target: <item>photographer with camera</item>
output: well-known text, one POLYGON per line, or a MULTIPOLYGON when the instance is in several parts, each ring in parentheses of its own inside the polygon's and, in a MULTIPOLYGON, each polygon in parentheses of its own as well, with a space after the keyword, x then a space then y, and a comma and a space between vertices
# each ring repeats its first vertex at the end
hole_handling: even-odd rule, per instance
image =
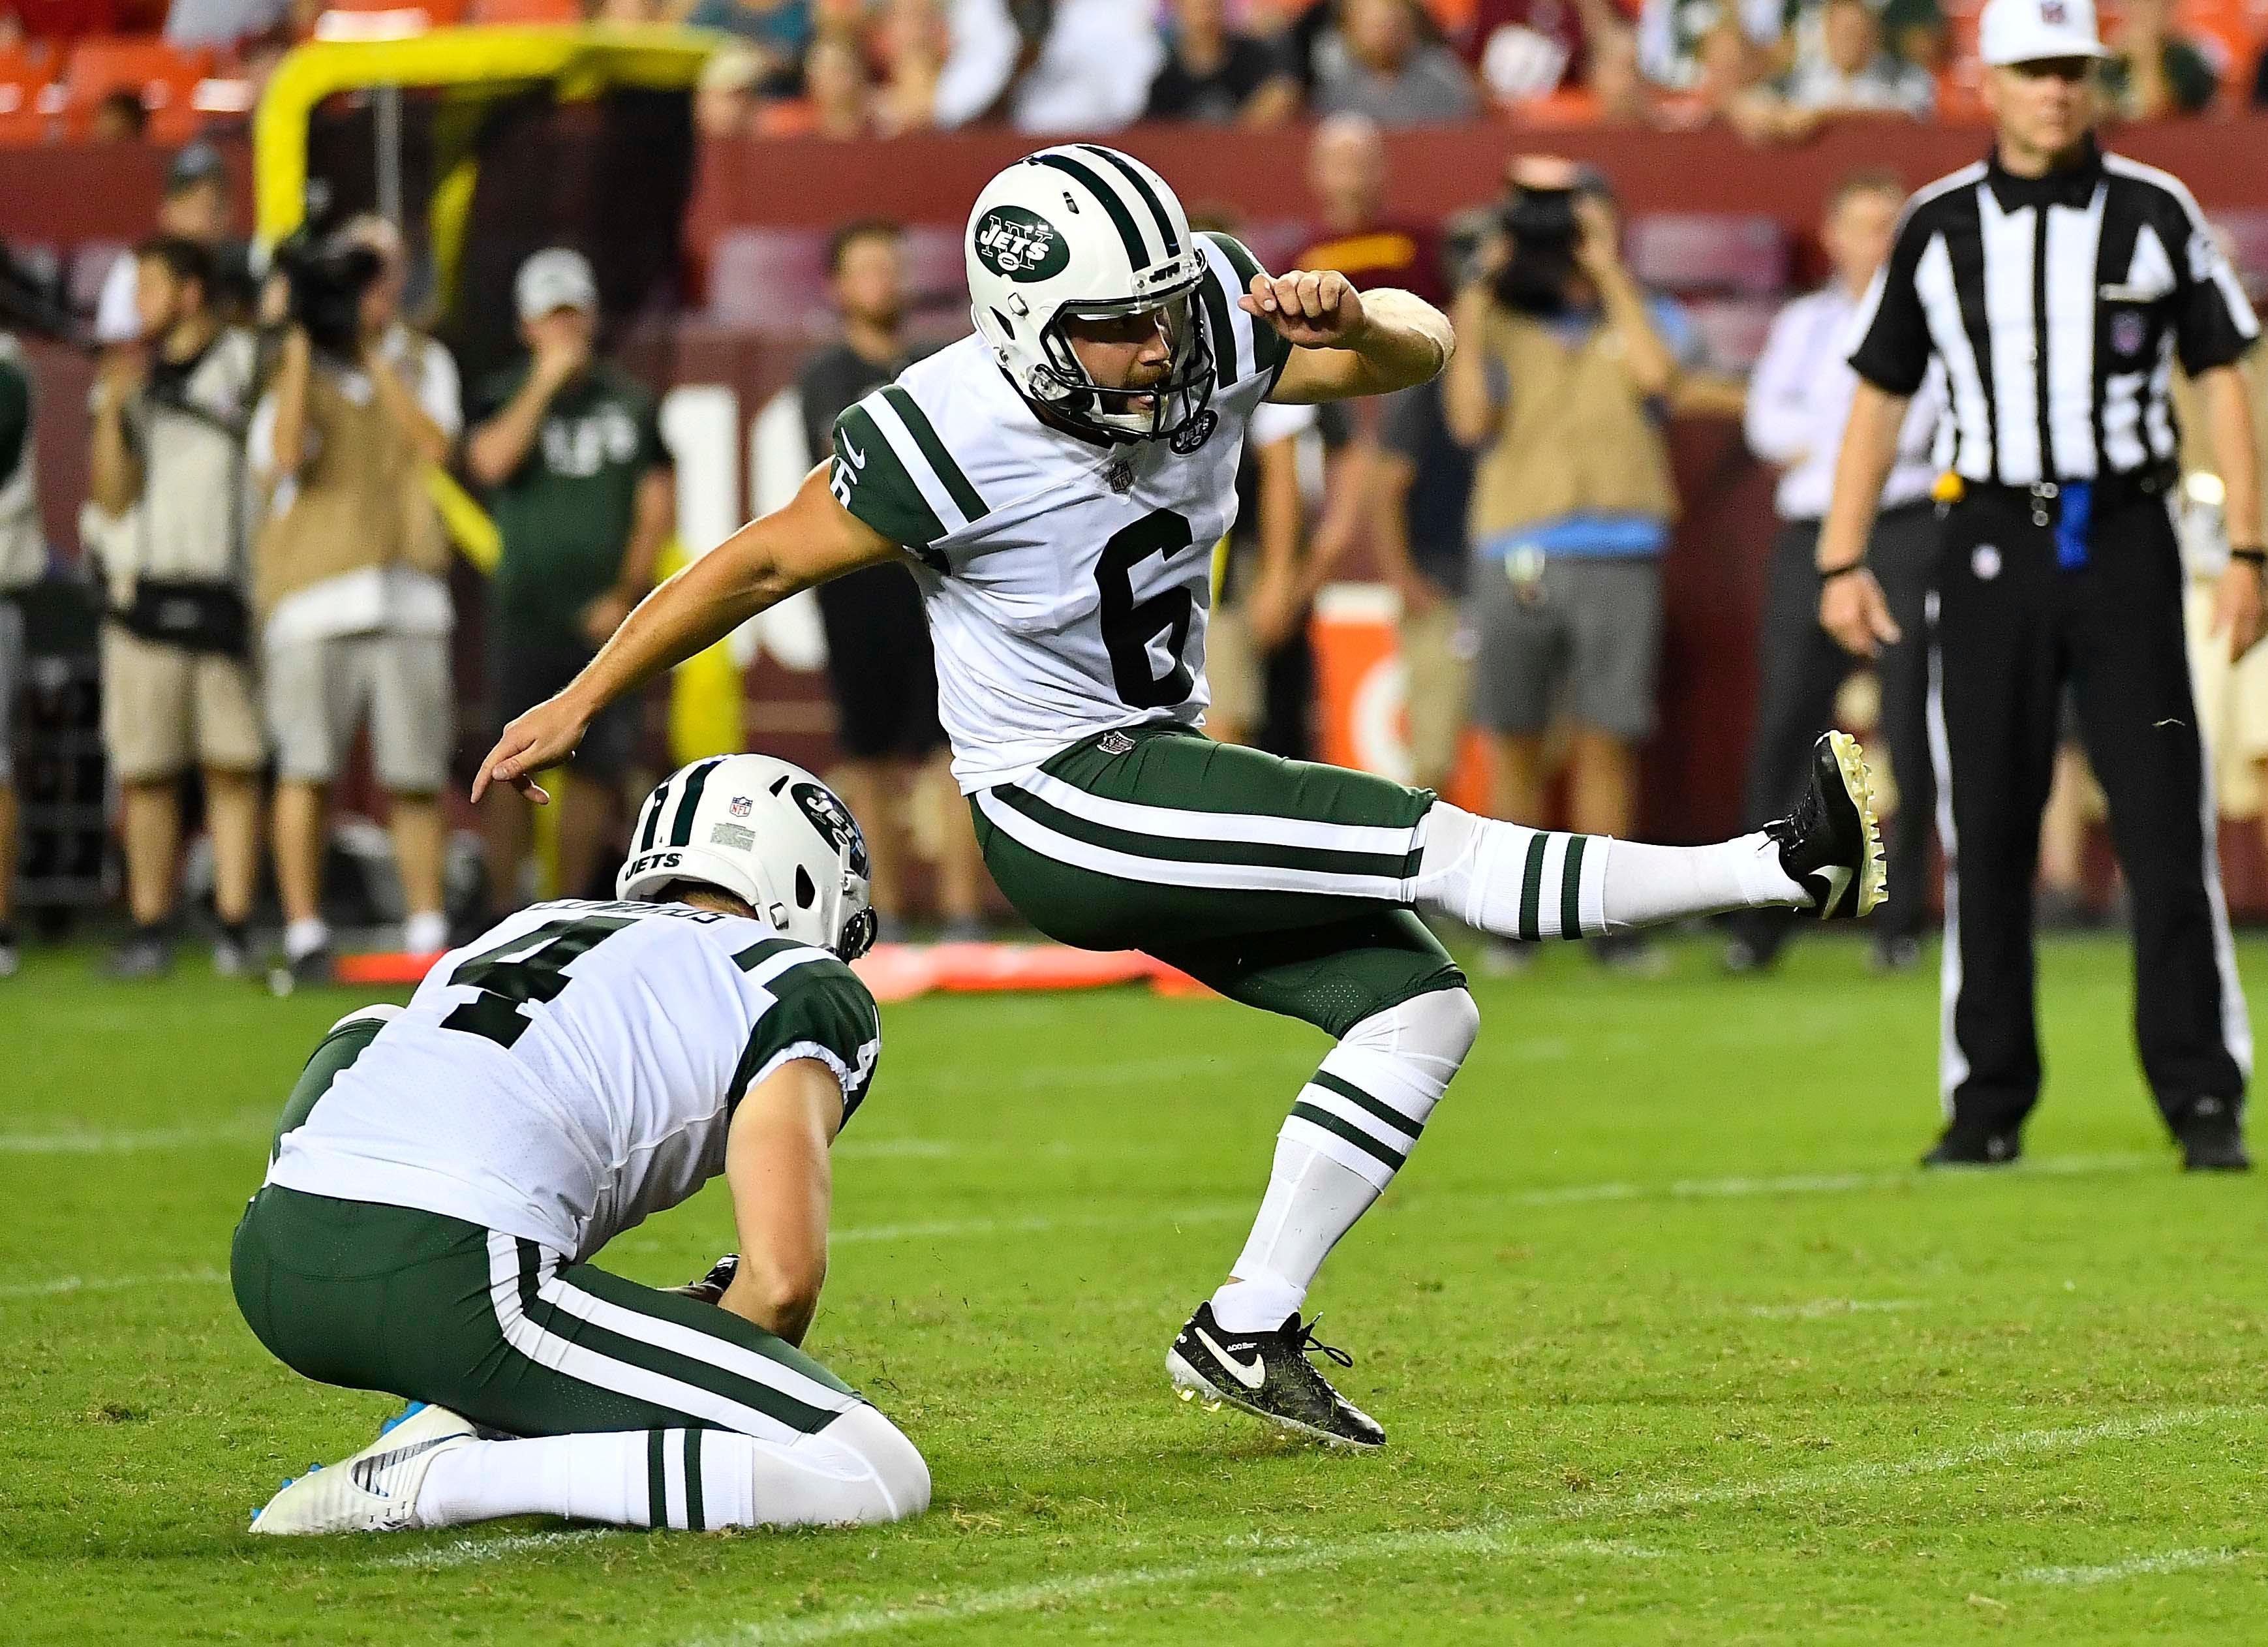
POLYGON ((444 347, 409 329, 399 317, 408 259, 398 233, 380 218, 361 218, 278 247, 276 260, 289 290, 290 313, 274 384, 254 422, 251 455, 269 504, 255 550, 255 602, 261 624, 267 715, 279 764, 274 826, 279 887, 285 916, 284 959, 296 979, 318 980, 329 975, 329 934, 319 906, 328 790, 366 717, 378 779, 390 798, 389 826, 408 915, 402 942, 414 954, 446 948, 443 891, 444 822, 438 801, 453 740, 446 536, 425 483, 428 469, 445 462, 460 427, 459 373, 444 347))
POLYGON ((181 831, 180 783, 192 764, 200 768, 216 866, 217 970, 233 976, 246 966, 248 923, 257 871, 259 776, 266 756, 250 661, 246 440, 255 390, 257 348, 249 332, 223 325, 214 309, 215 263, 210 248, 188 238, 160 236, 136 248, 134 293, 140 333, 151 348, 111 352, 93 391, 90 473, 92 502, 122 526, 106 537, 101 563, 109 609, 102 638, 102 733, 112 774, 120 786, 131 937, 106 964, 114 979, 151 979, 170 971, 181 831))
MULTIPOLYGON (((1528 158, 1513 162, 1500 246, 1484 256, 1482 275, 1460 292, 1453 314, 1460 344, 1444 376, 1444 407, 1451 434, 1477 454, 1469 520, 1476 564, 1472 604, 1479 635, 1472 711, 1496 746, 1496 814, 1540 827, 1547 776, 1545 734, 1558 706, 1568 712, 1569 827, 1581 833, 1629 837, 1636 817, 1636 745, 1652 731, 1661 610, 1659 561, 1677 510, 1663 421, 1695 354, 1691 330, 1675 307, 1643 292, 1621 259, 1615 216, 1602 179, 1563 159, 1528 158)), ((1593 941, 1602 963, 1645 968, 1654 956, 1634 934, 1593 941)), ((1501 951, 1495 963, 1517 966, 1516 952, 1501 951)))

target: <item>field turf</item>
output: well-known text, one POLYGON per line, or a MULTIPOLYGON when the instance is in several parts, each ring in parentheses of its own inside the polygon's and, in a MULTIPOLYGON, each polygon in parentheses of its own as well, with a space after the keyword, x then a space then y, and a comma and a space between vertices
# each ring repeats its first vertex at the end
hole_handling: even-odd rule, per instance
MULTIPOLYGON (((268 1360, 237 1318, 225 1278, 228 1231, 261 1172, 265 1130, 305 1052, 354 997, 316 991, 283 1002, 186 971, 163 986, 100 986, 83 952, 39 957, 0 993, 0 1641, 743 1643, 891 1639, 932 1643, 2256 1642, 2268 1638, 2268 1273, 2262 1180, 2181 1177, 2133 1070, 2121 948, 2078 940, 2048 949, 2043 990, 2054 1085, 2016 1171, 1924 1178, 1910 1165, 1934 1129, 1935 978, 1872 979, 1854 943, 1816 943, 1771 980, 1723 980, 1696 942, 1664 982, 1618 981, 1557 950, 1528 979, 1481 983, 1483 1039, 1393 1193, 1336 1254, 1313 1302, 1357 1363, 1342 1385, 1389 1429, 1383 1454, 1344 1459, 1276 1444, 1248 1421, 1176 1403, 1160 1366, 1167 1340, 1234 1255, 1294 1085, 1322 1049, 1313 1031, 1226 1005, 1117 992, 1079 997, 927 1001, 887 1009, 881 1081, 840 1148, 833 1271, 810 1348, 896 1417, 930 1458, 938 1496, 926 1518, 876 1533, 682 1535, 518 1524, 379 1540, 270 1544, 244 1528, 279 1478, 362 1444, 393 1403, 306 1385, 268 1360)), ((698 1274, 728 1239, 716 1189, 609 1249, 612 1267, 666 1284, 698 1274)), ((2268 945, 2245 944, 2245 969, 2268 981, 2268 945)))

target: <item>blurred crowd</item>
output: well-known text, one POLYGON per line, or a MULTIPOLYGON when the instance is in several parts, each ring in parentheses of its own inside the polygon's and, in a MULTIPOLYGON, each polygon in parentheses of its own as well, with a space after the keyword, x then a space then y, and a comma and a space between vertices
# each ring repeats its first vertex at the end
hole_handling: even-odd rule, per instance
MULTIPOLYGON (((13 970, 18 770, 36 764, 43 805, 82 770, 130 925, 106 964, 122 979, 162 975, 194 927, 228 971, 255 966, 254 926, 275 931, 278 980, 328 976, 337 920, 387 920, 401 949, 428 953, 536 892, 602 893, 627 845, 625 801, 668 763, 642 705, 609 713, 566 773, 540 882, 526 802, 499 786, 474 818, 453 803, 465 751, 566 682, 662 572, 676 491, 655 396, 603 349, 593 266, 571 246, 538 251, 516 271, 517 361, 474 385, 403 309, 412 255, 390 224, 365 217, 282 251, 263 283, 249 273, 222 157, 195 144, 176 156, 153 233, 111 270, 95 325, 104 353, 84 424, 90 478, 76 558, 49 552, 35 486, 31 358, 0 333, 0 973, 13 970), (18 700, 63 587, 99 607, 99 761, 74 763, 18 700), (499 543, 483 579, 452 564, 444 476, 482 502, 499 543), (383 865, 384 896, 342 897, 341 842, 383 865), (340 795, 386 827, 342 822, 340 795)), ((1894 807, 1892 901, 1874 930, 1881 965, 1912 966, 1925 926, 1931 810, 1918 615, 1933 550, 1936 401, 1918 396, 1874 550, 1910 639, 1863 676, 1819 631, 1811 554, 1852 391, 1843 334, 1887 247, 1904 190, 1891 172, 1852 174, 1821 201, 1815 240, 1824 280, 1778 311, 1754 368, 1713 358, 1694 314, 1635 273, 1611 178, 1541 154, 1510 160, 1499 194, 1442 224, 1403 217, 1380 122, 1351 109, 1317 123, 1300 159, 1310 205, 1301 243, 1275 261, 1418 292, 1451 313, 1461 346, 1440 380, 1377 403, 1264 408, 1250 426, 1236 528, 1219 550, 1208 653, 1211 735, 1300 757, 1321 753, 1314 617, 1328 586, 1385 588, 1405 681, 1407 776, 1525 823, 1627 838, 1639 820, 1641 756, 1659 720, 1665 555, 1683 513, 1671 420, 1730 420, 1778 479, 1778 536, 1742 551, 1765 567, 1761 675, 1743 807, 1757 824, 1790 804, 1810 739, 1831 722, 1869 727, 1894 807)), ((929 642, 909 575, 885 566, 822 592, 837 781, 869 829, 885 932, 977 935, 995 908, 946 767, 929 642)), ((833 337, 806 355, 792 395, 802 465, 823 456, 835 415, 939 340, 918 329, 903 229, 865 219, 840 227, 826 249, 833 337)), ((2268 783, 2268 648, 2231 670, 2199 648, 2198 689, 2233 810, 2252 813, 2268 783)), ((2051 912, 2083 913, 2089 785, 2074 754, 2042 846, 2051 912)), ((2183 551, 2201 590, 2227 561, 2211 453, 2184 449, 2183 551)), ((1793 927, 1760 920, 1728 930, 1730 968, 1768 968, 1793 927)), ((1647 972, 1662 958, 1641 939, 1600 942, 1602 964, 1647 972)))
MULTIPOLYGON (((0 4, 0 143, 79 138, 179 142, 217 123, 242 121, 282 53, 301 39, 382 37, 455 22, 673 23, 712 32, 725 42, 709 64, 697 107, 703 130, 718 137, 810 134, 847 139, 1003 121, 1032 134, 1101 133, 1148 119, 1268 128, 1304 114, 1360 113, 1389 128, 1464 120, 1495 109, 1532 125, 1599 123, 1682 129, 1721 122, 1756 143, 1796 142, 1845 114, 1926 118, 1977 114, 1977 6, 1967 0, 6 0, 0 4)), ((2125 0, 2110 11, 2107 87, 2120 118, 2144 120, 2268 105, 2261 16, 2241 0, 2125 0)))

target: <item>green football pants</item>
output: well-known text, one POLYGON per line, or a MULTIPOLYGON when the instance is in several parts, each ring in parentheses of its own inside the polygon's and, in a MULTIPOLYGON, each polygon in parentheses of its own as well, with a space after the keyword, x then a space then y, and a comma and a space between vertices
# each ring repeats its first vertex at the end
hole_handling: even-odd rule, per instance
POLYGON ((1173 725, 1097 734, 1060 752, 1028 778, 980 792, 970 799, 986 865, 1014 906, 1042 933, 1077 948, 1143 949, 1237 1001, 1312 1023, 1336 1038, 1361 1020, 1425 993, 1462 986, 1463 974, 1410 909, 1432 794, 1348 769, 1285 760, 1173 725))

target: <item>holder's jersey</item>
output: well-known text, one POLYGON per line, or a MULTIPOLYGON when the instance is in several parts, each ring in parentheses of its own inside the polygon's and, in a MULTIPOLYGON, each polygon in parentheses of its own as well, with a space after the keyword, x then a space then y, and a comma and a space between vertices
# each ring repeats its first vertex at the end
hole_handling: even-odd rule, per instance
POLYGON ((1236 306, 1259 266, 1236 240, 1200 234, 1208 269, 1198 301, 1216 361, 1209 434, 1186 454, 1163 439, 1102 445, 1042 424, 976 335, 933 354, 843 412, 834 429, 829 484, 849 512, 912 553, 935 648, 941 719, 953 743, 954 776, 968 793, 1026 775, 1059 750, 1100 730, 1165 719, 1197 725, 1209 699, 1203 670, 1212 552, 1236 517, 1235 478, 1248 417, 1278 378, 1292 345, 1236 306))
POLYGON ((784 937, 766 923, 675 904, 564 900, 533 905, 446 956, 281 1142, 267 1181, 315 1194, 426 1209, 534 1242, 581 1261, 650 1215, 681 1203, 724 1168, 728 1123, 744 1093, 784 1062, 812 1058, 833 1071, 843 1090, 845 1122, 869 1089, 880 1053, 879 1013, 866 987, 835 956, 784 937))

